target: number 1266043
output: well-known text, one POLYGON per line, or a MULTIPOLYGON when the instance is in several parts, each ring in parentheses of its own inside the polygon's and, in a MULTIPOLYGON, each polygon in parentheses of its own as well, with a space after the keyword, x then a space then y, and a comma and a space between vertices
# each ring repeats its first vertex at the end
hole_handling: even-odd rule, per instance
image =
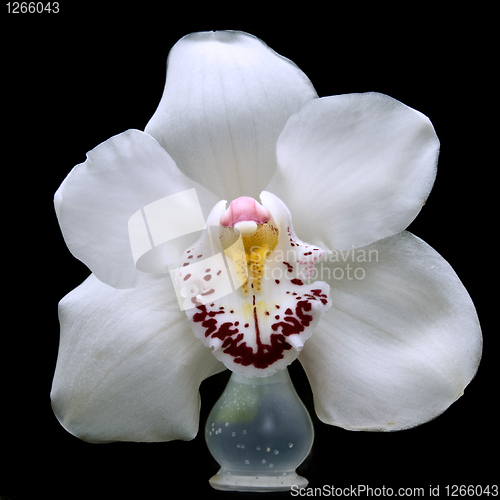
POLYGON ((461 496, 459 497, 467 496, 490 496, 497 497, 499 493, 499 489, 498 485, 489 485, 485 486, 477 485, 445 485, 446 492, 446 496, 461 496))
POLYGON ((41 14, 46 13, 55 14, 59 13, 59 2, 9 2, 6 4, 7 8, 7 12, 10 14, 41 14))

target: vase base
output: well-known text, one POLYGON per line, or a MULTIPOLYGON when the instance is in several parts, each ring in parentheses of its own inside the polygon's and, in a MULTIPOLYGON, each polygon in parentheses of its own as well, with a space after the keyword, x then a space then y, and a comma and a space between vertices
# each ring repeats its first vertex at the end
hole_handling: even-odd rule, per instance
POLYGON ((289 472, 282 475, 272 475, 268 476, 262 475, 238 475, 222 469, 208 481, 214 489, 226 491, 245 491, 262 492, 285 491, 291 490, 293 485, 298 489, 306 487, 309 480, 293 472, 289 472))

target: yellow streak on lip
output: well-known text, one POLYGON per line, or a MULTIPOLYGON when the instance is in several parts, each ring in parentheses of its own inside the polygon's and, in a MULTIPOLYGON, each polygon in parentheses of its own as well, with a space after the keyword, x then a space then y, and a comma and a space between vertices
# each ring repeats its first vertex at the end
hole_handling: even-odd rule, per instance
POLYGON ((251 287, 253 292, 260 292, 262 289, 262 283, 261 279, 264 273, 265 258, 276 246, 278 242, 279 232, 277 228, 271 224, 266 223, 264 224, 258 224, 257 229, 252 235, 246 236, 242 236, 244 251, 244 255, 240 246, 234 244, 241 235, 231 227, 221 227, 220 236, 221 244, 227 257, 233 259, 238 277, 242 282, 246 275, 251 279, 246 279, 241 289, 245 295, 249 293, 251 287))

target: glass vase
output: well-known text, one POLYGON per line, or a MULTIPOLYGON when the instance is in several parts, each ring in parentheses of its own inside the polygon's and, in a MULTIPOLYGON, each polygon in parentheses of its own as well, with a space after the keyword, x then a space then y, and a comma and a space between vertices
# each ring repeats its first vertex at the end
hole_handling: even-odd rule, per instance
POLYGON ((309 453, 314 439, 314 429, 309 413, 297 395, 287 369, 265 378, 247 378, 233 373, 222 395, 209 414, 205 430, 205 437, 210 452, 222 468, 210 480, 211 487, 219 490, 240 491, 289 491, 293 485, 303 489, 309 481, 296 473, 295 469, 302 463, 309 453))

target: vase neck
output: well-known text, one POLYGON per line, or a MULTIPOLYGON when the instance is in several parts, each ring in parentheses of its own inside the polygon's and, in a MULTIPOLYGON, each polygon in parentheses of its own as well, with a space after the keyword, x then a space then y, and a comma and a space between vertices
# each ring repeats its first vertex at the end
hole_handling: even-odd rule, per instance
POLYGON ((292 383, 287 368, 284 369, 278 370, 275 374, 265 377, 258 377, 250 378, 237 374, 233 372, 229 380, 242 384, 251 385, 266 385, 280 383, 292 383))

